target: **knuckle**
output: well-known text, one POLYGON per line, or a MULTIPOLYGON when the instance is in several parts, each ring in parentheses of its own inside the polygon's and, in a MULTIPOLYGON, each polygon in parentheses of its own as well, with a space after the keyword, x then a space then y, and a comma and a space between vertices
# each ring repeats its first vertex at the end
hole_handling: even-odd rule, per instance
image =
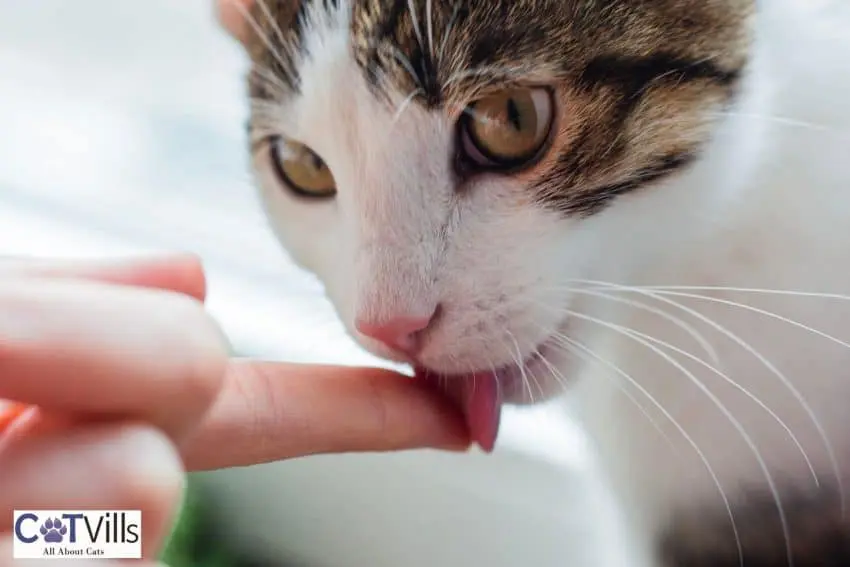
POLYGON ((131 424, 121 425, 118 433, 123 454, 114 454, 105 466, 109 468, 117 500, 130 509, 138 509, 158 515, 169 515, 179 503, 184 489, 185 477, 184 470, 177 450, 163 433, 151 426, 131 424))
POLYGON ((180 358, 183 362, 178 372, 182 398, 192 404, 198 411, 203 412, 212 404, 221 388, 229 357, 229 347, 221 329, 204 308, 202 303, 186 296, 178 296, 174 309, 177 320, 177 327, 183 338, 179 342, 185 350, 180 358))
POLYGON ((250 416, 250 429, 257 453, 261 455, 267 454, 280 440, 278 435, 284 424, 288 425, 285 429, 296 431, 305 436, 307 424, 303 422, 294 422, 282 411, 286 406, 286 401, 281 399, 279 388, 275 387, 273 375, 260 368, 252 369, 255 379, 251 381, 254 390, 246 394, 244 398, 248 405, 247 415, 250 416))

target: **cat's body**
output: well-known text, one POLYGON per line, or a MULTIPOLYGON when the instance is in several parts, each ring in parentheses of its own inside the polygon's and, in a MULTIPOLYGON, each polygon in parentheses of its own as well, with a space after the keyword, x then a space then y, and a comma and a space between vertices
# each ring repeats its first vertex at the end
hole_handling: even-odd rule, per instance
POLYGON ((372 350, 463 382, 469 372, 489 374, 466 407, 475 435, 486 445, 499 412, 486 384, 497 381, 509 403, 558 394, 564 378, 643 546, 627 567, 731 567, 739 564, 768 567, 787 566, 791 547, 795 566, 850 565, 850 521, 842 517, 850 484, 850 300, 778 292, 850 293, 850 40, 840 37, 840 22, 850 23, 850 9, 829 1, 772 0, 757 8, 750 0, 571 1, 309 0, 266 0, 253 11, 259 35, 246 43, 256 65, 252 81, 257 172, 271 222, 293 257, 320 277, 351 333, 372 350), (498 149, 528 143, 536 132, 521 133, 523 108, 534 125, 553 113, 554 132, 535 158, 509 171, 458 165, 457 150, 472 143, 455 132, 464 106, 507 84, 555 89, 549 104, 539 90, 510 99, 505 114, 518 113, 516 138, 481 130, 498 149), (267 140, 280 138, 309 147, 310 171, 291 153, 275 168, 267 140), (319 194, 296 196, 280 179, 280 174, 319 194), (528 363, 503 371, 518 359, 528 363))

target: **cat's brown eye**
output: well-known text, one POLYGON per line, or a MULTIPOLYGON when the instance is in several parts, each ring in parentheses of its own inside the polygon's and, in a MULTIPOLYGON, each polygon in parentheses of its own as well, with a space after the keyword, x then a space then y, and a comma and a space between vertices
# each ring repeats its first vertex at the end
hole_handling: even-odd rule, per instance
POLYGON ((274 168, 281 181, 285 184, 294 192, 302 196, 318 198, 328 198, 336 195, 336 186, 334 178, 330 170, 322 159, 313 151, 305 145, 278 137, 271 140, 270 149, 274 168))
POLYGON ((549 90, 542 88, 518 88, 505 91, 482 98, 469 105, 460 124, 461 148, 464 158, 480 168, 501 169, 510 169, 522 167, 538 158, 550 138, 554 116, 553 99, 549 90))

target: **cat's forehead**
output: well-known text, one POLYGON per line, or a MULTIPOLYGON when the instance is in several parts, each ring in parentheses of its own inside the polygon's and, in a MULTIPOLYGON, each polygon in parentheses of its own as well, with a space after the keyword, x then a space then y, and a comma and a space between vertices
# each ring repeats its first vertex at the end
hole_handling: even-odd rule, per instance
POLYGON ((305 49, 306 37, 319 19, 345 18, 354 58, 370 84, 408 94, 419 90, 420 99, 430 106, 471 95, 470 90, 486 89, 489 84, 573 76, 594 58, 610 56, 645 57, 660 53, 686 61, 710 60, 719 67, 738 68, 747 55, 748 41, 747 23, 754 10, 755 0, 257 0, 253 15, 264 36, 250 40, 248 47, 254 60, 274 70, 295 91, 299 83, 298 55, 305 49))

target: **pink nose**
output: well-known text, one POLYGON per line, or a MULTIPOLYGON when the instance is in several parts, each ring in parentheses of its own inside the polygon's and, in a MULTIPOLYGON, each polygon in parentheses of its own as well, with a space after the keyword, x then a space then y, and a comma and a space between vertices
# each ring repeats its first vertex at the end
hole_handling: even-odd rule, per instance
POLYGON ((416 334, 428 327, 434 316, 424 317, 417 317, 399 316, 379 323, 358 319, 355 325, 357 330, 362 334, 378 341, 393 349, 410 355, 416 349, 416 334))

